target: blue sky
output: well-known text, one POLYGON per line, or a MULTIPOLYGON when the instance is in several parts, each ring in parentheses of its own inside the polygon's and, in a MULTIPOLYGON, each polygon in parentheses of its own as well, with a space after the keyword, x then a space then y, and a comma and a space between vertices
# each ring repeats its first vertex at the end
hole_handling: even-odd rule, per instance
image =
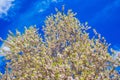
POLYGON ((0 38, 1 36, 4 40, 7 36, 8 32, 8 30, 15 32, 15 29, 17 29, 23 32, 24 26, 30 27, 28 26, 33 25, 38 25, 36 26, 40 28, 40 33, 41 31, 41 27, 44 23, 44 20, 47 18, 45 17, 51 14, 51 13, 55 13, 55 7, 57 7, 59 9, 61 9, 62 5, 65 5, 66 12, 68 9, 72 9, 75 12, 77 12, 77 16, 76 17, 83 23, 87 21, 89 25, 96 29, 102 36, 104 36, 107 41, 108 42, 112 44, 112 47, 119 51, 120 47, 120 0, 0 0, 0 38))

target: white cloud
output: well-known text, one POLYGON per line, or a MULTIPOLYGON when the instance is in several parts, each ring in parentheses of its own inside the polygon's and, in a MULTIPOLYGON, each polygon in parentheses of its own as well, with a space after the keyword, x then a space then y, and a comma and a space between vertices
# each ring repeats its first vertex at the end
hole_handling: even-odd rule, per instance
POLYGON ((101 21, 106 20, 110 18, 109 15, 113 13, 115 9, 118 9, 116 8, 120 7, 120 0, 114 0, 111 4, 105 5, 107 6, 102 9, 102 10, 97 12, 95 16, 90 20, 95 23, 96 23, 97 20, 101 19, 103 20, 101 21), (105 19, 102 19, 103 18, 105 19))
POLYGON ((115 51, 115 54, 113 56, 113 60, 119 59, 120 62, 120 51, 115 51))
POLYGON ((120 44, 117 44, 113 46, 113 50, 115 51, 115 55, 114 53, 113 58, 115 61, 118 57, 120 60, 120 44))
POLYGON ((63 0, 42 0, 44 1, 40 1, 35 4, 36 5, 36 9, 38 12, 42 12, 46 10, 48 7, 49 9, 50 4, 52 3, 56 3, 63 2, 63 0))
POLYGON ((55 3, 59 2, 63 2, 63 0, 50 0, 53 2, 57 2, 55 3))
POLYGON ((0 16, 1 18, 4 14, 6 16, 8 11, 13 5, 14 0, 0 0, 0 16))
POLYGON ((52 1, 46 0, 43 1, 38 3, 37 2, 36 9, 38 9, 38 12, 42 12, 46 10, 49 6, 51 2, 52 1))
POLYGON ((10 54, 10 48, 3 44, 2 44, 0 52, 0 56, 5 56, 6 54, 10 54))

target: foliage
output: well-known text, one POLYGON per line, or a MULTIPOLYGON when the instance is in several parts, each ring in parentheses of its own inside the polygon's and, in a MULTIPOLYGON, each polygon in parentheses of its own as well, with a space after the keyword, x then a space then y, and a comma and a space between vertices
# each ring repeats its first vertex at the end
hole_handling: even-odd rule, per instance
POLYGON ((76 18, 74 13, 70 10, 69 9, 66 15, 63 10, 61 13, 60 11, 56 10, 58 14, 48 16, 46 21, 45 22, 44 33, 45 33, 44 37, 44 41, 38 33, 38 29, 34 26, 29 28, 25 28, 25 32, 26 33, 22 34, 18 31, 16 31, 16 35, 14 35, 11 31, 6 40, 3 40, 4 44, 5 45, 10 48, 10 51, 8 52, 4 50, 3 52, 7 53, 6 58, 12 61, 7 64, 6 69, 6 73, 2 75, 2 80, 53 80, 73 80, 71 79, 78 80, 109 80, 111 79, 116 80, 120 79, 120 77, 116 70, 115 72, 115 67, 120 65, 120 64, 119 60, 114 60, 108 51, 109 45, 103 37, 101 37, 94 29, 95 36, 92 37, 94 38, 89 38, 89 34, 87 31, 90 27, 86 24, 88 23, 82 24, 81 24, 77 18, 76 18))

